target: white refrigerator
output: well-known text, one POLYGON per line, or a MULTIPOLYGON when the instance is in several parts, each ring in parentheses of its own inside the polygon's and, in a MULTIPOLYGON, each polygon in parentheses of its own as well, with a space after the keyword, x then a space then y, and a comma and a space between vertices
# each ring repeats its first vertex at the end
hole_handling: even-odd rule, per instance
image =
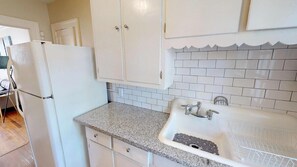
POLYGON ((74 117, 107 103, 107 95, 106 84, 96 81, 95 68, 95 60, 93 52, 91 48, 50 44, 50 42, 34 41, 32 42, 11 46, 9 50, 12 63, 15 80, 19 93, 30 143, 34 156, 36 167, 83 167, 88 166, 87 149, 85 138, 84 129, 72 120, 74 117))

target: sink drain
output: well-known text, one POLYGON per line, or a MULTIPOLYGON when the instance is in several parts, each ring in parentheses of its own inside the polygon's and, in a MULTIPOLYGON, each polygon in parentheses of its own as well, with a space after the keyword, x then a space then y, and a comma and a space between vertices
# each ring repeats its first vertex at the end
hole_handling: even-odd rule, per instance
POLYGON ((202 147, 201 147, 196 144, 190 144, 189 146, 196 149, 202 150, 202 147))

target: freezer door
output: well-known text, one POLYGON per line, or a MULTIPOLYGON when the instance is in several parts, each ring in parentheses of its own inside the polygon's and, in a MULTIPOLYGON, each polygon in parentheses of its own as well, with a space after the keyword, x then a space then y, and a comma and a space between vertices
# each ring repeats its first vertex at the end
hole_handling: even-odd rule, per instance
POLYGON ((42 46, 41 41, 35 41, 33 42, 16 45, 11 46, 9 49, 9 55, 13 65, 15 80, 19 89, 41 97, 49 97, 52 93, 49 78, 47 66, 45 59, 44 51, 42 46))
POLYGON ((107 103, 107 96, 106 83, 101 83, 96 80, 95 76, 95 63, 92 48, 56 45, 45 45, 45 51, 48 64, 50 77, 55 103, 61 138, 63 146, 65 161, 67 167, 79 166, 80 167, 88 166, 86 140, 85 142, 84 132, 80 125, 74 122, 73 118, 102 105, 107 103))
POLYGON ((26 125, 27 130, 34 156, 37 167, 64 167, 64 163, 63 152, 60 138, 59 133, 58 126, 55 114, 55 110, 54 103, 53 99, 48 99, 44 100, 28 94, 19 91, 20 101, 21 101, 24 113, 24 118, 26 125))

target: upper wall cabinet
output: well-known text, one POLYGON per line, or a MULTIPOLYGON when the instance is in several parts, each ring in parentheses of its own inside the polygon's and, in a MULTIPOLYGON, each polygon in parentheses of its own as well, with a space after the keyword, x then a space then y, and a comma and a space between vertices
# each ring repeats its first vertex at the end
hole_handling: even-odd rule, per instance
POLYGON ((94 45, 96 57, 97 75, 98 80, 115 83, 120 83, 130 85, 164 89, 170 86, 172 82, 172 75, 171 68, 167 68, 172 64, 171 56, 165 56, 170 52, 162 49, 163 29, 162 18, 163 20, 163 0, 91 0, 91 8, 94 37, 94 45))
POLYGON ((291 44, 297 44, 297 0, 164 0, 166 3, 165 20, 166 28, 164 44, 164 48, 180 48, 193 46, 198 48, 217 45, 218 46, 225 47, 230 46, 235 44, 239 46, 245 43, 245 44, 254 46, 263 44, 268 42, 273 45, 278 42, 290 45, 291 44))
POLYGON ((295 0, 251 0, 248 19, 247 30, 260 30, 267 29, 286 28, 297 27, 297 1, 295 0))
POLYGON ((166 0, 166 38, 183 37, 193 36, 208 35, 229 33, 233 33, 238 32, 240 20, 242 4, 242 0, 178 0, 166 0))

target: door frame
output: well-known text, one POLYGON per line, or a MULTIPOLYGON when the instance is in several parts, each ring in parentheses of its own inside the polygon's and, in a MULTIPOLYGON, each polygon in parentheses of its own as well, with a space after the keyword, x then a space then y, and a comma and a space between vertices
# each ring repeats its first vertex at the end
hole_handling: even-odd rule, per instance
POLYGON ((51 28, 52 32, 53 40, 54 43, 58 43, 57 34, 56 35, 55 30, 70 28, 74 28, 75 33, 76 41, 77 46, 81 46, 81 42, 80 31, 79 22, 77 18, 72 18, 74 19, 71 19, 55 23, 51 24, 51 28))
POLYGON ((3 15, 0 15, 0 25, 6 26, 19 28, 26 29, 29 31, 31 41, 34 40, 40 40, 40 33, 39 26, 37 22, 21 19, 7 16, 3 15))

